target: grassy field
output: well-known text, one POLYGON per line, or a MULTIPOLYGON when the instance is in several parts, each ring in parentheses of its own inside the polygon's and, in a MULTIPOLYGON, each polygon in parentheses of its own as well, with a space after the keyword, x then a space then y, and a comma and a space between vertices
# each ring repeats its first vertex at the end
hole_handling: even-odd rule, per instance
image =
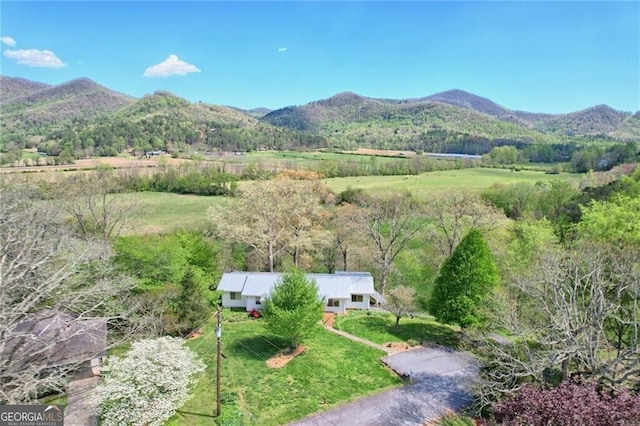
POLYGON ((361 188, 368 192, 388 192, 410 190, 414 195, 425 196, 434 191, 442 191, 454 188, 465 188, 479 192, 489 187, 495 183, 503 183, 507 184, 521 182, 535 183, 539 181, 550 181, 559 180, 580 182, 582 175, 564 173, 555 175, 542 172, 524 170, 517 172, 506 169, 480 168, 471 168, 459 170, 440 171, 408 176, 378 176, 335 178, 325 180, 326 185, 338 194, 348 188, 361 188))
POLYGON ((207 209, 211 206, 227 202, 227 198, 220 196, 202 196, 152 192, 139 192, 130 194, 139 204, 140 212, 139 216, 131 228, 122 233, 126 235, 137 234, 156 234, 169 233, 184 229, 200 229, 209 226, 210 222, 207 216, 207 209))
POLYGON ((407 317, 400 320, 399 329, 394 329, 395 317, 389 313, 375 312, 350 311, 347 315, 340 315, 335 318, 334 327, 352 334, 380 344, 391 342, 405 342, 412 339, 421 342, 426 341, 455 348, 458 344, 458 336, 456 328, 441 324, 433 320, 420 317, 411 318, 407 317))
MULTIPOLYGON (((378 362, 384 353, 323 330, 305 344, 307 351, 279 369, 269 369, 264 362, 285 346, 281 340, 267 332, 261 320, 247 320, 245 314, 239 322, 235 312, 231 322, 225 310, 222 336, 224 356, 222 377, 223 397, 223 416, 227 418, 234 415, 234 410, 242 413, 246 424, 271 425, 283 424, 321 410, 401 384, 401 380, 378 362)), ((189 345, 200 355, 208 366, 205 375, 196 386, 193 396, 169 422, 169 426, 188 425, 213 425, 212 413, 215 409, 215 340, 212 323, 205 328, 201 337, 189 341, 189 345)))
MULTIPOLYGON (((325 179, 325 182, 332 191, 338 193, 348 188, 361 188, 368 192, 387 193, 394 191, 410 190, 413 194, 423 199, 428 199, 429 194, 454 188, 467 188, 477 191, 482 191, 495 183, 536 182, 540 180, 581 180, 581 175, 566 174, 554 175, 531 171, 512 172, 504 169, 473 168, 459 170, 434 172, 411 176, 373 176, 325 179)), ((203 228, 209 225, 206 212, 209 206, 227 202, 227 198, 223 197, 184 195, 168 193, 140 192, 132 195, 139 201, 142 213, 135 226, 125 234, 169 233, 181 229, 203 228)), ((239 182, 241 188, 247 182, 239 182)), ((329 153, 314 153, 328 155, 329 153)))

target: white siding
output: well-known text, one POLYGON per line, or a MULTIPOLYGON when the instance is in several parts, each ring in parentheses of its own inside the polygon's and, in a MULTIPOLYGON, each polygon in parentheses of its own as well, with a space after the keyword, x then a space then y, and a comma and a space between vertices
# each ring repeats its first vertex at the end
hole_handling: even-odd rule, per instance
POLYGON ((222 303, 223 307, 245 307, 246 309, 246 300, 244 296, 242 296, 238 299, 233 299, 233 301, 230 297, 230 292, 225 291, 222 295, 222 303))
POLYGON ((348 309, 369 309, 369 307, 370 295, 364 293, 362 302, 354 302, 350 300, 352 299, 348 299, 345 307, 348 309))
POLYGON ((341 314, 346 312, 346 305, 347 299, 337 299, 338 301, 338 306, 331 306, 325 305, 324 310, 326 311, 324 312, 329 312, 341 314))
POLYGON ((258 304, 255 302, 261 298, 258 296, 247 296, 246 299, 246 311, 250 311, 254 309, 258 310, 262 310, 263 304, 258 304))

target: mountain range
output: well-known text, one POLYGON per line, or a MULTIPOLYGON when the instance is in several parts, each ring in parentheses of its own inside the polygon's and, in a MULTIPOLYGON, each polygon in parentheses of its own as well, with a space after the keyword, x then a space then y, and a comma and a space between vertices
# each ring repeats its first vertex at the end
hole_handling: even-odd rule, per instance
POLYGON ((218 149, 289 148, 299 146, 322 147, 372 147, 396 149, 420 149, 436 151, 486 151, 492 146, 508 144, 519 146, 536 143, 552 143, 606 141, 640 141, 640 113, 621 112, 603 104, 568 114, 548 114, 511 110, 483 97, 456 89, 424 97, 407 99, 378 99, 347 92, 299 106, 291 106, 272 111, 262 108, 250 110, 200 103, 191 103, 168 92, 159 91, 141 98, 136 98, 114 91, 86 78, 82 78, 53 86, 20 78, 1 76, 0 81, 0 107, 3 144, 43 143, 52 140, 64 143, 65 138, 91 138, 96 145, 104 146, 95 138, 124 138, 118 144, 126 146, 169 143, 178 144, 202 143, 218 149))

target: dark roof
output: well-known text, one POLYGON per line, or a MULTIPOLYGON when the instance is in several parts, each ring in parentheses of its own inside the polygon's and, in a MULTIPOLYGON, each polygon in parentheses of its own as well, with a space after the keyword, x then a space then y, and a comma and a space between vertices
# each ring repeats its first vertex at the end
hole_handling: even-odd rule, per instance
POLYGON ((27 366, 35 364, 47 368, 82 363, 90 359, 106 355, 107 339, 107 318, 94 318, 80 319, 65 313, 56 313, 44 311, 33 318, 20 323, 10 332, 10 337, 2 353, 3 358, 10 359, 12 368, 17 370, 27 366))

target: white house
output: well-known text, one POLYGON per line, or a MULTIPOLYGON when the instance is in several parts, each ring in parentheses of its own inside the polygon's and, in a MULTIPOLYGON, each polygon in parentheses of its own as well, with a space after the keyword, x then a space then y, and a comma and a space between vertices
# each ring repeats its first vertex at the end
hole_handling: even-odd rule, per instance
MULTIPOLYGON (((319 296, 325 300, 325 312, 345 313, 347 309, 368 309, 371 304, 380 299, 380 295, 374 289, 373 277, 367 272, 337 272, 333 274, 317 274, 311 273, 305 274, 308 280, 314 280, 318 287, 319 296)), ((269 295, 275 284, 281 280, 283 273, 255 272, 232 272, 224 273, 217 288, 222 294, 222 307, 231 307, 244 308, 248 311, 261 309, 264 297, 269 295)))

